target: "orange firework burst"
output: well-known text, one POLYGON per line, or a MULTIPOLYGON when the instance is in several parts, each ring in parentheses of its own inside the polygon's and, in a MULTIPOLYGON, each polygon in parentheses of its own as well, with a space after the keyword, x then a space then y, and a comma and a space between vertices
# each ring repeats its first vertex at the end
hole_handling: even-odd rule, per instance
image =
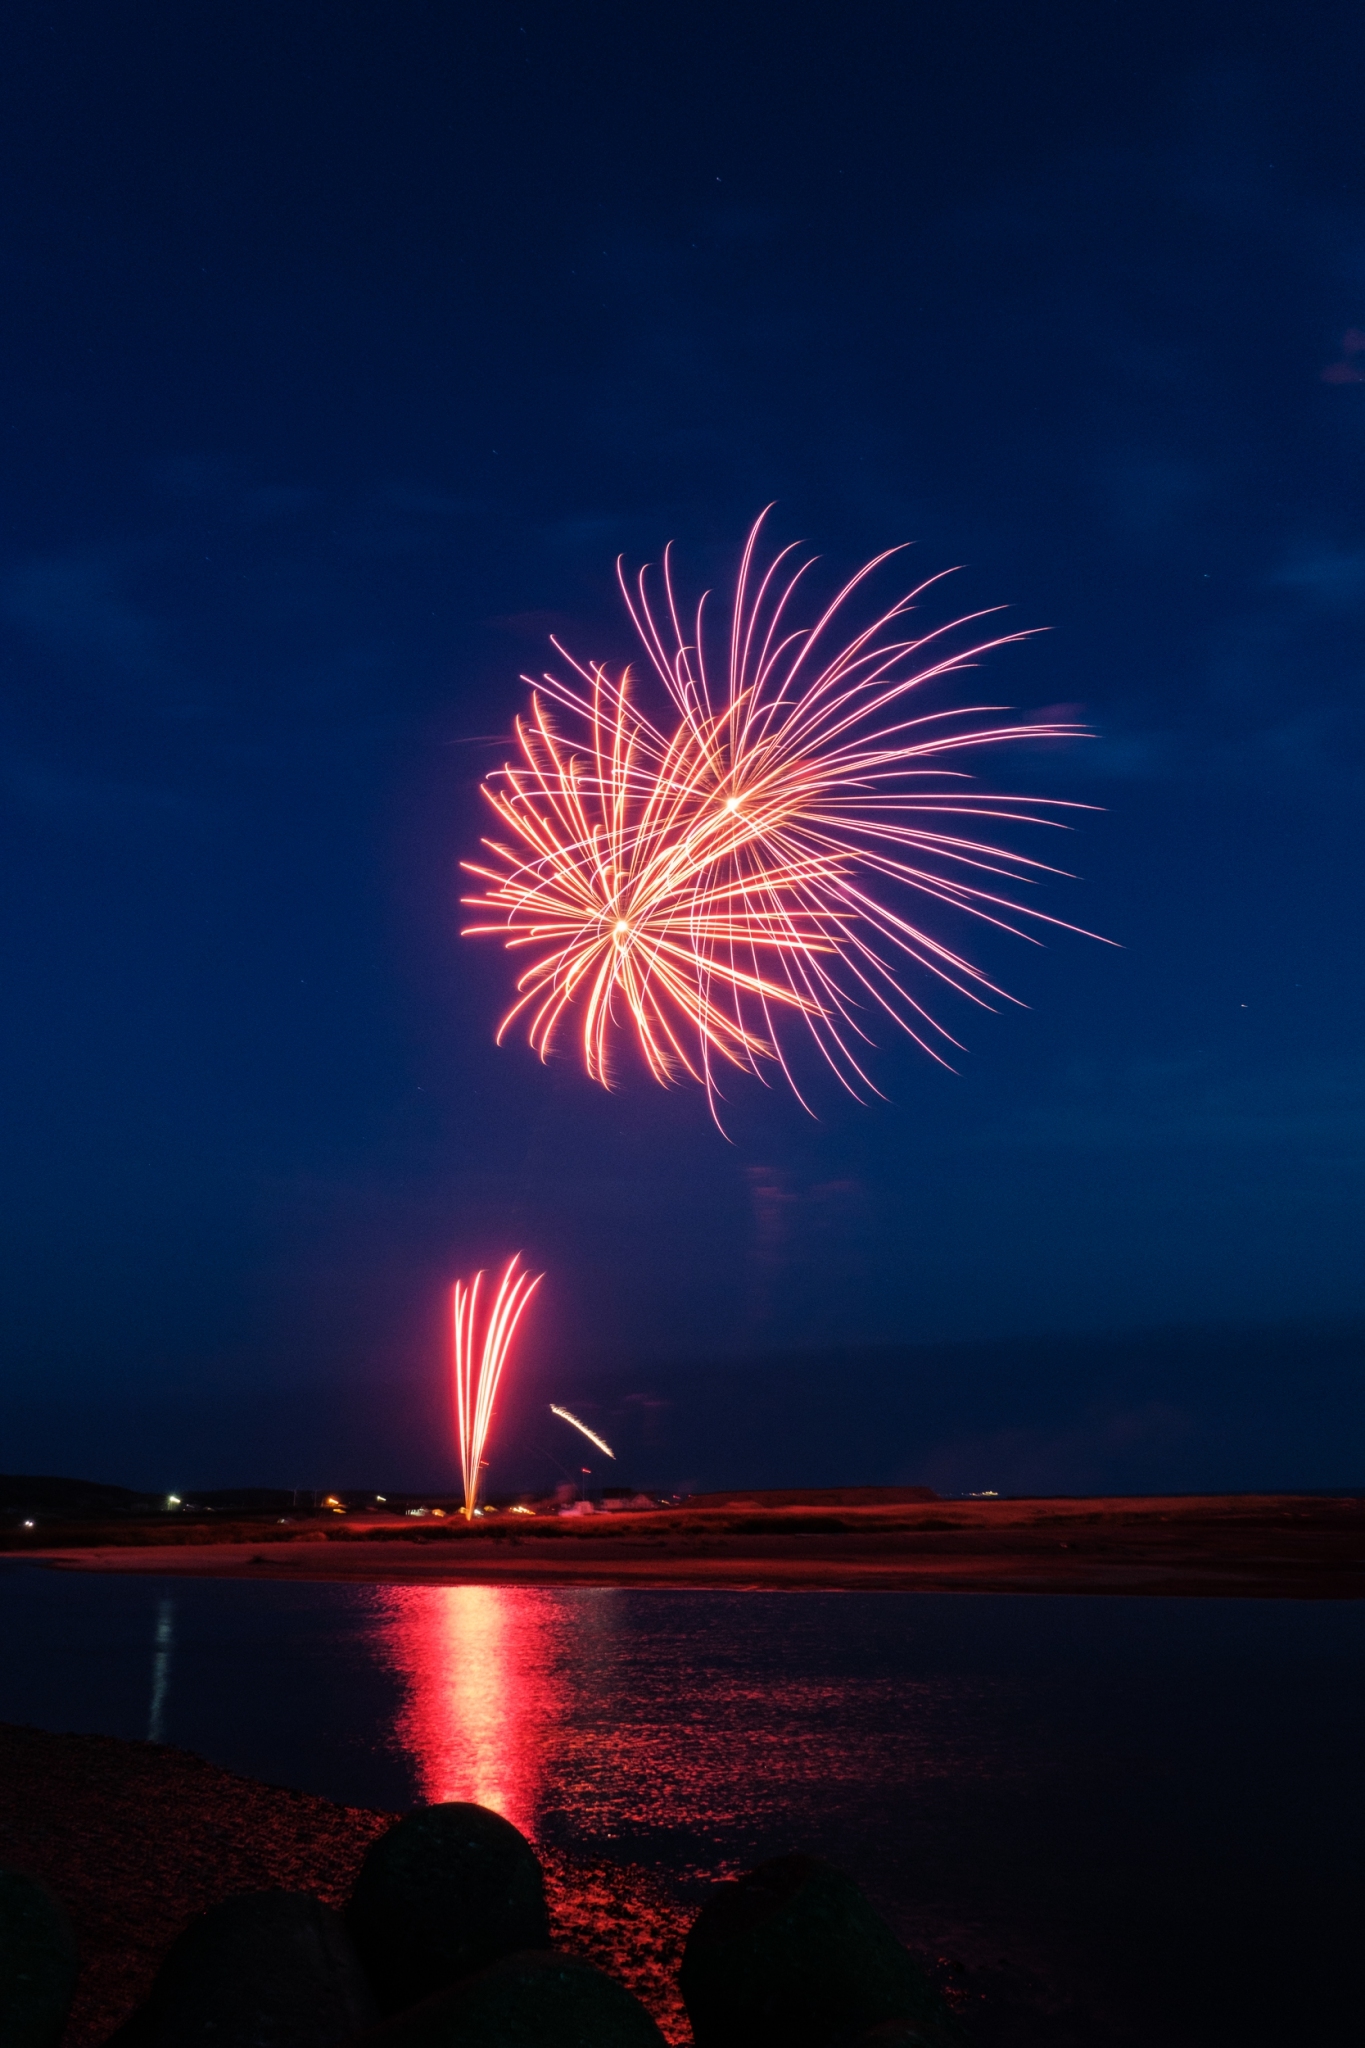
POLYGON ((1051 800, 979 791, 960 762, 974 748, 1081 735, 1074 723, 1002 723, 999 707, 921 709, 916 697, 1022 633, 977 639, 966 633, 984 613, 915 634, 905 624, 933 577, 844 639, 850 604, 894 549, 863 567, 806 626, 793 619, 810 560, 795 568, 791 546, 759 565, 760 518, 747 539, 718 662, 708 662, 705 598, 686 630, 665 551, 657 598, 645 571, 621 588, 638 638, 668 700, 668 716, 652 719, 639 704, 628 667, 614 680, 600 663, 583 668, 555 642, 575 680, 545 675, 515 730, 520 754, 483 787, 505 836, 484 841, 494 864, 468 866, 488 886, 468 902, 496 919, 466 928, 530 953, 498 1038, 524 1017, 532 1046, 546 1058, 569 1017, 576 1016, 587 1073, 609 1086, 612 1035, 629 1030, 659 1082, 693 1076, 715 1101, 718 1064, 761 1072, 774 1061, 797 1090, 785 1041, 799 1024, 852 1093, 874 1088, 861 1063, 879 1014, 937 1058, 952 1040, 915 991, 937 982, 984 1006, 1004 992, 921 922, 915 900, 1026 936, 1018 921, 1060 925, 1012 892, 1056 870, 995 841, 995 827, 1056 823, 1051 800))
POLYGON ((453 1371, 455 1418, 462 1473, 465 1518, 472 1518, 477 1502, 481 1466, 500 1382, 515 1332, 530 1300, 544 1276, 519 1271, 519 1253, 510 1260, 490 1307, 481 1315, 480 1296, 485 1276, 481 1270, 469 1284, 457 1280, 453 1289, 453 1371))

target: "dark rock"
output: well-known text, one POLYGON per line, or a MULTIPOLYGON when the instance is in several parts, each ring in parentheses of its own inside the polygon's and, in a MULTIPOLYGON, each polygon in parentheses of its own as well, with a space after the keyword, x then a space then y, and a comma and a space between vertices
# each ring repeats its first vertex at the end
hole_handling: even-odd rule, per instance
POLYGON ((341 1917, 312 1895, 277 1891, 243 1894, 218 1904, 191 1921, 167 1953, 147 2001, 112 2038, 119 2048, 331 2048, 374 2023, 378 2013, 370 1986, 346 1936, 341 1917))
POLYGON ((893 2019, 919 2027, 930 2046, 957 2038, 938 1994, 853 1881, 817 1857, 789 1854, 713 1889, 688 1937, 679 1979, 698 2048, 829 2048, 836 2042, 853 2042, 873 2027, 893 2019))
POLYGON ((454 1802, 422 1808, 407 1816, 370 1846, 346 1910, 348 1928, 384 2011, 398 2011, 516 1951, 547 1949, 551 1940, 542 1873, 533 1849, 517 1829, 496 1813, 473 1803, 454 1802))
POLYGON ((78 1960, 74 1938, 63 1909, 40 1883, 15 1870, 0 1869, 0 2048, 53 2048, 64 2028, 76 1980, 78 1960))
POLYGON ((527 1952, 504 1957, 484 1970, 384 2022, 354 2048, 664 2048, 663 2038, 646 2010, 625 1987, 580 1958, 545 1952, 527 1952))
POLYGON ((930 2048, 928 2038, 909 2022, 891 2019, 849 2039, 847 2048, 930 2048))

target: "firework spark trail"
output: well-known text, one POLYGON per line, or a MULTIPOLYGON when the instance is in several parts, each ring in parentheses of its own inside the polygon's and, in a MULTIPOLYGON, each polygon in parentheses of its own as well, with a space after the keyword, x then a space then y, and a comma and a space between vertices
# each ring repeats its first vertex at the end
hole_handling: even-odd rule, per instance
POLYGON ((1077 724, 1002 720, 997 706, 922 710, 910 699, 1026 633, 961 639, 986 613, 913 634, 904 622, 938 577, 904 594, 839 647, 841 617, 894 549, 859 570, 807 628, 790 623, 810 561, 794 567, 790 546, 758 569, 759 518, 744 549, 718 681, 708 669, 705 598, 686 629, 665 550, 657 598, 646 571, 620 587, 637 635, 672 713, 660 723, 640 709, 629 668, 615 681, 601 665, 582 666, 554 641, 575 679, 545 675, 515 733, 521 754, 483 789, 508 838, 484 842, 496 865, 467 866, 489 886, 467 902, 497 918, 466 929, 532 952, 498 1039, 521 1017, 542 1059, 576 1008, 587 1073, 609 1087, 611 1037, 629 1026, 655 1079, 667 1084, 686 1074, 704 1083, 715 1109, 718 1065, 758 1074, 775 1062, 800 1096, 783 1035, 801 1024, 850 1093, 877 1092, 862 1064, 877 1014, 889 1020, 938 1060, 954 1041, 907 982, 915 975, 987 1007, 1005 992, 911 914, 906 896, 1029 938, 1021 923, 1075 930, 1012 893, 1058 870, 996 841, 996 826, 1060 824, 1045 811, 1085 807, 975 789, 961 761, 972 749, 1082 735, 1077 724))
POLYGON ((490 1308, 480 1315, 480 1295, 485 1276, 481 1270, 470 1283, 456 1281, 452 1295, 454 1408, 464 1495, 464 1516, 470 1520, 476 1508, 482 1459, 491 1424, 498 1389, 515 1332, 530 1301, 544 1276, 519 1271, 520 1253, 509 1260, 490 1308))
POLYGON ((551 1403, 550 1412, 570 1424, 609 1458, 614 1459, 615 1455, 607 1443, 569 1410, 551 1403))

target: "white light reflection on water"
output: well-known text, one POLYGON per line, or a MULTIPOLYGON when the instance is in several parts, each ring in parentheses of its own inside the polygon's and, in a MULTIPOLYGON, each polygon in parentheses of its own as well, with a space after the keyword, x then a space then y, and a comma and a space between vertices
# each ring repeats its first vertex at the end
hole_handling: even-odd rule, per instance
POLYGON ((158 1602, 152 1662, 151 1685, 147 1727, 147 1741, 159 1743, 165 1741, 165 1717, 174 1645, 175 1604, 173 1598, 163 1597, 158 1602))

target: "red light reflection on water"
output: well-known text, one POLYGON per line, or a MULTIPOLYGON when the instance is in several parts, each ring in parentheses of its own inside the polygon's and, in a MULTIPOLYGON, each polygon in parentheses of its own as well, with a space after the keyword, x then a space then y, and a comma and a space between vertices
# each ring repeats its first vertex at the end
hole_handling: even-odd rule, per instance
POLYGON ((534 1841, 544 1782, 547 1744, 560 1710, 542 1596, 531 1589, 467 1586, 386 1586, 380 1594, 380 1642, 389 1662, 405 1682, 406 1699, 394 1725, 397 1737, 415 1764, 424 1801, 465 1800, 494 1808, 534 1841))
POLYGON ((876 1812, 897 1788, 1000 1768, 997 1755, 963 1711, 973 1697, 960 1682, 895 1670, 827 1672, 821 1632, 795 1628, 802 1617, 786 1596, 708 1604, 659 1595, 643 1603, 612 1589, 409 1585, 374 1587, 375 1648, 403 1687, 393 1733, 407 1755, 422 1800, 470 1800, 497 1809, 531 1839, 587 1845, 664 1830, 711 1844, 717 1869, 735 1840, 771 1839, 779 1845, 815 1836, 831 1809, 876 1812))

